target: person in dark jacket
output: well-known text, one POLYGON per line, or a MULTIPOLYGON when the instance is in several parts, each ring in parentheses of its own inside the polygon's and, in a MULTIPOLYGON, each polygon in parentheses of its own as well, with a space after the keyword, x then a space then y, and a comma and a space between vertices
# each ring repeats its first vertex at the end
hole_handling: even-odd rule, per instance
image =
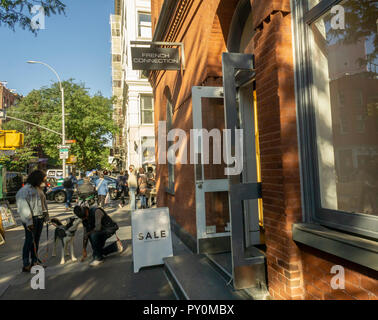
POLYGON ((127 171, 125 172, 121 171, 120 174, 117 179, 117 190, 119 191, 119 195, 121 200, 121 202, 119 205, 120 209, 121 208, 125 206, 125 198, 128 194, 128 189, 127 185, 128 175, 127 171))
POLYGON ((108 238, 115 234, 115 233, 118 228, 117 224, 110 218, 102 208, 95 207, 89 208, 85 206, 74 206, 74 214, 81 219, 84 227, 83 248, 83 255, 81 261, 85 259, 87 255, 86 249, 88 241, 89 240, 91 244, 93 252, 93 260, 90 264, 90 266, 97 266, 104 261, 104 256, 106 256, 117 251, 121 253, 124 250, 120 241, 116 241, 105 247, 105 243, 108 238))
POLYGON ((64 179, 63 186, 64 187, 66 194, 66 204, 65 202, 66 211, 68 211, 71 207, 71 203, 75 186, 77 185, 77 180, 75 176, 71 173, 70 173, 68 177, 64 179))

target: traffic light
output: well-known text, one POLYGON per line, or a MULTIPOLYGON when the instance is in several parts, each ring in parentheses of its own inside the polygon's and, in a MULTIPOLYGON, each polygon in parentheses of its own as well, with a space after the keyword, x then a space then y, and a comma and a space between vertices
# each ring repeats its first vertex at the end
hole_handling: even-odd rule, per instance
POLYGON ((16 131, 17 130, 0 130, 0 149, 5 150, 13 150, 16 148, 20 148, 24 146, 24 134, 16 131))

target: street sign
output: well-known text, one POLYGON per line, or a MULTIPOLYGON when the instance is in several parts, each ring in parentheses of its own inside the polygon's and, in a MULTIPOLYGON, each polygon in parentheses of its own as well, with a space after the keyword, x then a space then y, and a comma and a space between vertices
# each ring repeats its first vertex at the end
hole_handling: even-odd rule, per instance
POLYGON ((156 47, 152 48, 144 47, 131 47, 132 61, 132 69, 135 70, 180 70, 181 66, 180 63, 179 52, 179 48, 162 48, 156 47))
POLYGON ((69 145, 58 145, 58 149, 62 149, 61 148, 65 149, 69 149, 72 147, 69 145))
POLYGON ((68 144, 75 144, 76 142, 76 140, 74 139, 72 140, 66 140, 65 143, 68 144))
POLYGON ((59 151, 60 153, 60 159, 68 159, 69 155, 69 148, 65 148, 61 147, 59 151))
POLYGON ((162 207, 158 208, 155 208, 132 211, 131 215, 132 229, 132 246, 134 269, 134 273, 137 273, 141 267, 151 266, 164 264, 163 258, 173 256, 172 241, 170 226, 169 209, 166 207, 162 207))

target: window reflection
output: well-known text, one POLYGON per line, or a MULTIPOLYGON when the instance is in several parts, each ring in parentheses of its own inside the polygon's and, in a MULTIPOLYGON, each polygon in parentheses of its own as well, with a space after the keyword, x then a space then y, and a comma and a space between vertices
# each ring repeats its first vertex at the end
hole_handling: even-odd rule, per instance
POLYGON ((340 3, 345 11, 345 29, 334 28, 335 15, 330 12, 323 16, 311 25, 312 35, 312 45, 311 52, 313 83, 313 98, 315 110, 321 202, 324 208, 367 214, 378 215, 378 41, 376 20, 378 15, 377 2, 369 1, 345 1, 340 3))

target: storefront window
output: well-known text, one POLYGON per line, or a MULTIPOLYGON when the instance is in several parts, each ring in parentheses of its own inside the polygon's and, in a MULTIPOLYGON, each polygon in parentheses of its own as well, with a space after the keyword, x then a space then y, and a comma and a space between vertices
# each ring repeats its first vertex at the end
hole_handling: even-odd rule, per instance
MULTIPOLYGON (((310 54, 312 81, 312 102, 314 107, 318 173, 320 193, 321 208, 351 213, 364 214, 378 216, 378 72, 378 62, 377 9, 373 10, 374 6, 373 2, 351 0, 338 3, 343 8, 345 15, 336 17, 336 13, 331 9, 310 25, 310 54)), ((310 8, 320 1, 310 0, 310 8)))

